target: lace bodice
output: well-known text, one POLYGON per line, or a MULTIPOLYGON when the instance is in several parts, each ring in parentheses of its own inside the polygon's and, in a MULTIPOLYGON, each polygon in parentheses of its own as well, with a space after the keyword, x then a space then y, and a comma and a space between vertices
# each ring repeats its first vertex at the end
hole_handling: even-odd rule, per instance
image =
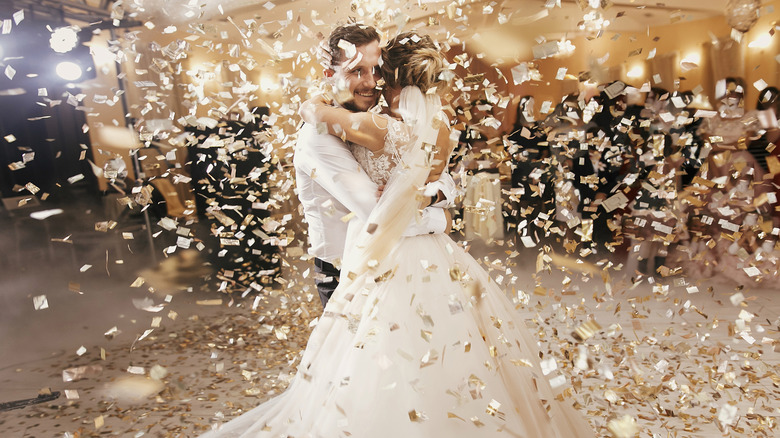
POLYGON ((390 119, 387 129, 387 133, 385 137, 385 145, 382 151, 374 152, 362 146, 350 143, 349 147, 358 162, 365 171, 372 181, 378 185, 385 185, 388 181, 396 165, 400 160, 401 150, 410 143, 410 136, 408 128, 400 121, 394 119, 390 119))

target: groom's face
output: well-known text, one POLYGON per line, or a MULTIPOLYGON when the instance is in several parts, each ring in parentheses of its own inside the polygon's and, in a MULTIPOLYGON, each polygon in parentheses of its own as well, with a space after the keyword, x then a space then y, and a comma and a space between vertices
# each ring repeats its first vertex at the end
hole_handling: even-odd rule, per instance
POLYGON ((351 58, 344 60, 334 71, 335 87, 340 88, 337 94, 346 96, 345 101, 340 102, 344 107, 352 111, 366 111, 377 104, 381 91, 377 88, 378 72, 378 65, 381 54, 380 46, 378 41, 374 41, 365 45, 356 47, 356 54, 351 58))

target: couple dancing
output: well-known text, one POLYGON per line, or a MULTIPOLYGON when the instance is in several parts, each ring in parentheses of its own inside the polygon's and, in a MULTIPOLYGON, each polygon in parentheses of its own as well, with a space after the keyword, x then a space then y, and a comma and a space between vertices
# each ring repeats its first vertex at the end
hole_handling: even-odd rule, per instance
MULTIPOLYGON (((506 295, 477 263, 444 233, 445 212, 435 207, 448 197, 448 175, 443 170, 452 147, 449 128, 441 112, 440 97, 446 65, 440 52, 429 37, 411 33, 400 34, 381 49, 375 29, 357 24, 340 27, 330 37, 332 76, 338 94, 347 94, 338 108, 313 98, 300 111, 307 124, 301 129, 295 159, 299 193, 309 225, 312 250, 319 259, 318 271, 336 274, 332 261, 342 258, 340 280, 310 338, 292 383, 282 394, 214 430, 207 437, 383 438, 484 437, 595 437, 588 423, 565 399, 557 398, 540 366, 538 346, 506 295), (385 114, 364 112, 379 101, 375 83, 381 76, 385 83, 382 91, 389 106, 385 114), (343 212, 354 213, 346 231, 328 226, 341 222, 343 212), (327 144, 341 141, 331 133, 349 141, 351 146, 327 144), (331 230, 348 243, 334 244, 331 230), (377 201, 375 187, 386 186, 377 201), (374 188, 366 190, 361 174, 374 188)), ((335 282, 320 281, 318 287, 324 302, 335 282)))

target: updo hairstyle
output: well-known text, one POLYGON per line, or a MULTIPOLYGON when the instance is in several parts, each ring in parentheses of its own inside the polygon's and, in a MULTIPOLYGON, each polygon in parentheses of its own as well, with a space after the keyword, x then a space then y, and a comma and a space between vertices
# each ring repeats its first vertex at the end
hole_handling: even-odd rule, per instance
POLYGON ((394 88, 402 88, 408 86, 417 86, 424 93, 445 83, 441 75, 447 67, 443 56, 431 38, 426 35, 420 35, 414 32, 404 32, 392 39, 382 51, 382 58, 381 73, 387 87, 394 88))

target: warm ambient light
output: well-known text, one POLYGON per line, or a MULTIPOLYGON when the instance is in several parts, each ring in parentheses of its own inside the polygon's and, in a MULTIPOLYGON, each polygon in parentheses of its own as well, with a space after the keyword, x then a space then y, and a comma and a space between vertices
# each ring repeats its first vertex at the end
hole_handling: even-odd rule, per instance
POLYGON ((770 35, 766 33, 763 33, 757 38, 748 44, 748 47, 753 48, 766 48, 772 43, 772 39, 770 35))
POLYGON ((701 59, 701 55, 697 52, 693 52, 688 54, 680 60, 680 65, 682 72, 686 72, 693 69, 698 68, 701 59))
POLYGON ((267 92, 273 91, 277 86, 277 83, 271 78, 267 76, 263 75, 260 79, 260 87, 262 91, 267 92))
POLYGON ((697 52, 691 52, 693 53, 688 53, 682 60, 682 62, 687 62, 699 65, 701 59, 701 55, 697 52))
POLYGON ((637 79, 643 77, 644 73, 644 69, 641 65, 637 65, 633 67, 626 74, 628 78, 637 79))

